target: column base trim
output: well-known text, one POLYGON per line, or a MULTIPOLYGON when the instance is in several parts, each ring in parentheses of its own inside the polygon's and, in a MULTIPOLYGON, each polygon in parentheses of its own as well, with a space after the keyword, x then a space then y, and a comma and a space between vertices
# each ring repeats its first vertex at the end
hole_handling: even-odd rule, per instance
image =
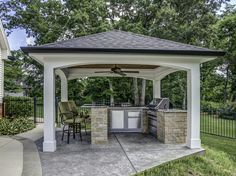
POLYGON ((56 150, 56 141, 55 140, 53 141, 44 141, 43 144, 43 152, 55 152, 56 150))
POLYGON ((191 149, 197 149, 201 148, 201 140, 199 139, 187 139, 187 147, 191 149))

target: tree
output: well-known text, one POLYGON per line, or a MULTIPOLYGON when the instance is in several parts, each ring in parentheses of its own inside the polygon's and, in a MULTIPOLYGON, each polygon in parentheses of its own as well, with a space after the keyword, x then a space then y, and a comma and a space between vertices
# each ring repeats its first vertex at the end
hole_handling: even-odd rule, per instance
POLYGON ((19 53, 17 52, 12 52, 12 55, 17 59, 13 61, 6 61, 4 64, 4 87, 5 91, 12 92, 22 92, 23 90, 23 85, 22 85, 24 78, 23 64, 22 59, 19 53))
POLYGON ((141 79, 142 81, 142 82, 141 86, 142 84, 141 89, 140 103, 141 106, 143 106, 145 105, 146 89, 146 80, 145 79, 141 79))
POLYGON ((28 36, 35 38, 35 45, 44 44, 64 39, 72 38, 85 35, 104 31, 110 28, 109 23, 106 17, 107 10, 105 1, 101 0, 94 0, 90 1, 84 0, 68 0, 60 1, 50 0, 46 1, 36 0, 29 1, 21 0, 16 1, 14 0, 9 0, 0 3, 0 16, 5 23, 5 27, 10 31, 15 28, 20 28, 25 29, 28 36))
POLYGON ((26 86, 26 87, 30 88, 28 94, 28 96, 32 97, 36 96, 37 97, 42 97, 43 93, 43 66, 36 61, 34 60, 30 57, 24 54, 23 52, 19 51, 20 55, 22 56, 23 68, 25 75, 24 79, 23 81, 26 86))
MULTIPOLYGON (((215 30, 212 26, 218 21, 217 13, 222 5, 229 1, 219 0, 215 1, 209 0, 202 1, 200 0, 188 1, 178 0, 158 1, 146 0, 148 1, 116 0, 111 0, 109 6, 110 9, 109 13, 109 17, 114 27, 114 28, 157 37, 200 46, 213 48, 217 48, 214 41, 216 38, 215 30)), ((164 79, 164 85, 162 88, 164 95, 170 98, 176 106, 186 108, 186 77, 183 72, 178 72, 172 74, 164 79), (176 90, 181 90, 180 93, 176 90)), ((209 79, 212 79, 211 75, 217 74, 214 72, 219 64, 214 61, 213 66, 211 64, 204 64, 202 68, 203 72, 202 81, 206 90, 210 90, 206 87, 209 87, 207 83, 209 79)), ((202 98, 208 96, 209 91, 203 90, 202 98)))
POLYGON ((113 91, 114 93, 113 88, 113 84, 111 79, 108 79, 110 92, 110 105, 114 106, 115 101, 114 100, 114 94, 113 91))
POLYGON ((90 78, 86 79, 87 83, 86 82, 86 87, 83 94, 85 97, 89 97, 90 101, 96 102, 101 104, 106 102, 110 100, 109 82, 107 79, 105 79, 97 77, 92 77, 94 78, 90 78))
POLYGON ((186 78, 187 76, 186 71, 181 71, 174 73, 170 74, 163 79, 161 83, 162 98, 163 97, 168 97, 170 100, 174 108, 179 108, 186 109, 187 101, 187 82, 186 78))
POLYGON ((135 76, 133 79, 133 91, 134 101, 134 105, 137 106, 139 105, 139 101, 138 86, 138 80, 135 76))
MULTIPOLYGON (((226 4, 229 0, 195 0, 191 1, 177 0, 162 0, 158 1, 154 0, 93 0, 89 1, 85 0, 68 0, 58 1, 50 0, 46 1, 36 0, 29 1, 23 0, 9 0, 0 2, 0 16, 9 32, 15 28, 21 28, 26 30, 28 36, 34 37, 36 45, 48 43, 109 30, 113 28, 147 35, 210 48, 221 48, 229 52, 223 59, 201 65, 202 100, 207 101, 225 101, 230 98, 234 102, 235 100, 236 80, 235 71, 235 11, 232 7, 226 6, 226 10, 221 17, 217 14, 222 4, 226 4)), ((113 96, 116 101, 121 102, 132 101, 139 105, 139 93, 140 81, 129 78, 112 78, 110 84, 107 78, 88 78, 81 80, 69 81, 70 89, 68 94, 86 102, 94 101, 98 99, 108 99, 113 96), (111 82, 113 90, 111 90, 111 82), (135 93, 133 96, 133 89, 135 93), (80 95, 78 91, 82 92, 80 95)), ((185 108, 186 106, 186 72, 176 72, 164 78, 162 85, 163 96, 169 97, 175 106, 185 108)), ((25 68, 33 67, 34 69, 28 69, 29 73, 26 80, 28 84, 32 85, 32 90, 31 95, 42 94, 42 69, 33 61, 26 57, 26 63, 25 68), (38 78, 34 80, 36 74, 38 78)), ((152 86, 151 82, 147 81, 146 96, 148 102, 152 97, 152 86)), ((140 95, 143 103, 144 95, 140 95)))
POLYGON ((189 44, 193 44, 201 46, 210 46, 211 40, 212 28, 209 27, 216 22, 217 18, 216 13, 220 8, 222 3, 229 1, 227 0, 215 0, 217 1, 209 0, 196 0, 192 1, 176 0, 158 1, 148 0, 144 1, 136 0, 137 1, 129 0, 110 0, 109 5, 109 15, 110 19, 113 24, 114 28, 135 32, 161 38, 168 39, 189 44), (114 20, 118 18, 120 20, 114 20))
POLYGON ((225 87, 227 87, 228 83, 228 79, 230 76, 231 80, 231 85, 230 90, 231 98, 230 96, 231 101, 236 101, 236 9, 235 9, 231 11, 233 12, 227 12, 225 16, 220 20, 218 22, 216 25, 218 41, 219 41, 216 46, 223 49, 227 52, 224 58, 224 63, 226 70, 226 80, 225 87))

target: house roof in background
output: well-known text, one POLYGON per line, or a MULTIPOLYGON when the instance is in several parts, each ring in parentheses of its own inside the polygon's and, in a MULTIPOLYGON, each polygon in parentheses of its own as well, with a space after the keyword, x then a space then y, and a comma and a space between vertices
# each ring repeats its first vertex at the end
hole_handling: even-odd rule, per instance
POLYGON ((181 43, 162 39, 129 32, 126 32, 118 30, 111 30, 113 31, 104 32, 85 36, 76 38, 38 46, 20 47, 26 53, 69 53, 92 52, 110 52, 133 53, 148 53, 163 54, 186 55, 194 55, 217 56, 222 56, 226 53, 224 51, 213 50, 196 46, 181 43))

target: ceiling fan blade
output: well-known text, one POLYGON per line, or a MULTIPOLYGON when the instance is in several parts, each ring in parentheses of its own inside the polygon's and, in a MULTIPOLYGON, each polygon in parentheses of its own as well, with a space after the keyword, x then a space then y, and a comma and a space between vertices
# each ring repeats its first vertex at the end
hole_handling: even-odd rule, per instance
POLYGON ((96 71, 93 73, 114 73, 111 71, 96 71))
POLYGON ((123 71, 121 72, 128 73, 139 73, 139 71, 123 71))

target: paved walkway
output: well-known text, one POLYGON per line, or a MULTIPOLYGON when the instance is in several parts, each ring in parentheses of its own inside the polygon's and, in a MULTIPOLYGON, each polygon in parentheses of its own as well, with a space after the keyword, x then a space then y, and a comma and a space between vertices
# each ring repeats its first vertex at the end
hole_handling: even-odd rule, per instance
POLYGON ((128 133, 111 134, 109 137, 109 143, 106 145, 91 146, 90 136, 83 134, 83 142, 79 142, 78 135, 76 140, 71 139, 70 144, 66 144, 66 140, 61 142, 61 132, 57 132, 57 151, 53 153, 42 153, 43 131, 43 126, 39 125, 34 129, 28 132, 12 137, 0 137, 0 175, 9 176, 80 176, 108 176, 112 175, 119 176, 127 176, 175 159, 204 151, 202 150, 192 150, 188 149, 183 145, 168 145, 159 143, 153 136, 134 133, 128 133))
POLYGON ((81 143, 78 138, 75 140, 71 139, 70 144, 66 144, 66 140, 61 142, 61 133, 57 131, 57 151, 54 153, 42 153, 42 139, 36 142, 39 150, 44 176, 108 176, 112 175, 119 176, 124 176, 133 174, 163 163, 175 159, 202 151, 203 150, 192 150, 188 149, 183 145, 168 145, 157 142, 155 138, 149 135, 131 133, 127 134, 111 134, 109 137, 109 145, 90 146, 90 136, 83 134, 83 142, 81 143))
POLYGON ((23 167, 23 145, 19 142, 6 136, 1 136, 0 139, 0 175, 5 176, 20 176, 22 175, 23 167))
POLYGON ((5 176, 42 176, 42 171, 41 164, 37 148, 34 142, 35 141, 43 137, 43 126, 41 125, 37 125, 37 127, 32 130, 29 131, 18 135, 9 137, 7 136, 0 136, 0 175, 5 176))
POLYGON ((43 124, 37 124, 36 128, 33 129, 24 133, 23 133, 16 135, 16 136, 28 139, 33 141, 37 141, 38 139, 42 138, 43 134, 43 124))
POLYGON ((27 132, 19 134, 13 137, 15 139, 22 143, 23 147, 23 167, 22 176, 42 176, 42 170, 41 163, 39 155, 35 141, 43 137, 43 124, 38 124, 37 127, 27 132))

